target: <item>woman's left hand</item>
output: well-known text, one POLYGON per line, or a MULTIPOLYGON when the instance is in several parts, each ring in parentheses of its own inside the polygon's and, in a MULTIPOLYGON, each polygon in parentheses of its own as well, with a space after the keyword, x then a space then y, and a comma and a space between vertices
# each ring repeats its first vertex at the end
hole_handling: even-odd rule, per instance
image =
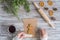
POLYGON ((21 39, 29 37, 32 37, 32 35, 24 33, 25 32, 22 32, 18 34, 17 37, 21 39))

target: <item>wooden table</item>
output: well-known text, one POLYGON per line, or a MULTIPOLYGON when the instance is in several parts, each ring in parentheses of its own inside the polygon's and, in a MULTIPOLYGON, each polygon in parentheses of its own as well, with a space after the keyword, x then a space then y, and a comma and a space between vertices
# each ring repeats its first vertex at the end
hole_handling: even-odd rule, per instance
MULTIPOLYGON (((35 8, 31 2, 32 0, 28 0, 30 3, 30 7, 31 11, 29 13, 25 12, 26 11, 22 8, 24 7, 21 7, 18 13, 19 17, 20 15, 21 21, 19 23, 16 17, 15 17, 11 14, 7 14, 7 13, 3 11, 1 7, 3 6, 1 4, 0 7, 0 25, 4 24, 5 25, 11 25, 12 24, 16 26, 18 32, 18 30, 24 30, 23 25, 22 19, 25 18, 37 18, 38 22, 38 23, 37 27, 42 28, 46 28, 47 32, 48 32, 49 38, 48 40, 60 40, 60 3, 59 5, 60 1, 60 0, 51 0, 55 3, 54 4, 51 8, 50 6, 47 6, 47 0, 42 0, 45 2, 45 6, 48 7, 50 8, 48 9, 52 9, 52 7, 56 7, 58 8, 58 11, 54 12, 54 17, 55 15, 56 19, 55 21, 52 21, 52 23, 56 24, 56 29, 53 29, 49 27, 47 23, 44 22, 44 21, 35 9, 35 8), (21 11, 21 9, 22 9, 22 10, 21 11)), ((40 0, 33 0, 35 2, 36 2, 38 5, 40 0)), ((0 36, 1 34, 4 35, 2 32, 4 30, 1 30, 2 25, 0 28, 0 31, 1 29, 0 36)), ((46 14, 46 16, 47 14, 49 18, 48 12, 44 10, 44 11, 46 14)), ((1 35, 1 37, 2 37, 2 36, 1 35)))

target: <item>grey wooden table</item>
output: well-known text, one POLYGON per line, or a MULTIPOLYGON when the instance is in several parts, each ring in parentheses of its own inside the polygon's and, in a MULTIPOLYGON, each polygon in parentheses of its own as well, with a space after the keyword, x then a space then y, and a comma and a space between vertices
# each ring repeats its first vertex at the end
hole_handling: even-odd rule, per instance
MULTIPOLYGON (((42 28, 46 28, 47 31, 49 36, 48 40, 60 40, 60 3, 59 5, 60 1, 60 0, 52 0, 54 3, 54 5, 50 7, 51 6, 46 6, 48 5, 47 2, 49 0, 42 0, 45 2, 45 6, 49 8, 50 9, 54 8, 52 7, 57 7, 58 9, 58 11, 54 12, 54 16, 56 17, 56 20, 51 22, 55 24, 55 29, 50 28, 47 23, 44 22, 44 21, 35 9, 35 8, 31 2, 32 1, 36 2, 38 4, 40 0, 28 0, 30 3, 30 8, 32 10, 28 13, 24 11, 26 10, 24 10, 22 5, 21 8, 19 10, 18 14, 21 20, 19 23, 16 17, 15 17, 11 14, 7 14, 7 13, 3 11, 1 7, 3 6, 1 4, 0 7, 0 40, 10 40, 11 37, 11 35, 12 34, 8 33, 8 25, 13 25, 11 24, 15 25, 17 31, 20 30, 24 30, 23 25, 22 19, 25 18, 37 18, 38 22, 37 27, 42 28), (1 26, 4 25, 6 26, 1 26), (8 38, 9 36, 10 38, 8 38)), ((46 14, 46 16, 47 14, 49 18, 48 12, 44 10, 44 11, 46 14)))

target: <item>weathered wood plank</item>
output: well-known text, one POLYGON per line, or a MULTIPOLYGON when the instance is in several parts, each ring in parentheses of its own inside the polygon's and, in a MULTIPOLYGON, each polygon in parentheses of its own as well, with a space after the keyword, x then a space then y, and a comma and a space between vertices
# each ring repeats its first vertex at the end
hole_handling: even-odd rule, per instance
MULTIPOLYGON (((58 11, 54 12, 54 16, 56 17, 56 21, 52 21, 52 24, 53 22, 56 26, 55 25, 56 29, 53 29, 49 27, 47 23, 44 22, 44 21, 35 9, 35 8, 32 3, 32 1, 36 2, 38 5, 40 0, 27 0, 30 2, 30 6, 31 12, 27 13, 27 11, 26 13, 22 6, 21 8, 20 8, 18 12, 18 16, 19 15, 21 19, 26 18, 37 18, 38 21, 37 26, 37 27, 42 28, 46 28, 47 32, 48 32, 49 38, 48 40, 60 40, 60 0, 52 0, 54 3, 55 4, 51 7, 47 5, 49 4, 46 3, 47 1, 48 0, 43 0, 45 3, 45 6, 49 8, 50 9, 54 8, 53 7, 57 7, 58 9, 58 11), (22 10, 21 11, 21 9, 22 9, 22 10)), ((16 17, 11 14, 7 14, 7 13, 3 11, 1 7, 3 6, 1 4, 0 6, 0 25, 3 24, 7 26, 9 25, 13 25, 11 24, 15 25, 16 29, 19 30, 24 30, 23 25, 22 19, 19 23, 16 17)), ((44 10, 44 11, 48 16, 49 18, 48 12, 44 10)), ((0 31, 1 33, 1 28, 0 27, 0 31)), ((8 33, 4 34, 5 36, 6 34, 8 33)), ((3 36, 3 33, 0 34, 2 34, 3 36)), ((0 38, 2 37, 1 35, 0 38)), ((40 6, 40 8, 41 8, 41 7, 40 6)), ((4 27, 5 27, 5 26, 4 25, 4 27)), ((6 30, 5 29, 5 31, 6 31, 6 30)), ((6 38, 6 40, 7 40, 7 39, 6 38)))

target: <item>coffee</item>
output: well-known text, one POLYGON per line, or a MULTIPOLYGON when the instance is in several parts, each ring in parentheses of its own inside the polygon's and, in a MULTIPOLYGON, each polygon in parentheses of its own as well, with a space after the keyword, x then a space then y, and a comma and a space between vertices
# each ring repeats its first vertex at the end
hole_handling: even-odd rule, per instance
POLYGON ((15 33, 16 29, 15 26, 11 25, 9 27, 9 32, 11 33, 15 33))

